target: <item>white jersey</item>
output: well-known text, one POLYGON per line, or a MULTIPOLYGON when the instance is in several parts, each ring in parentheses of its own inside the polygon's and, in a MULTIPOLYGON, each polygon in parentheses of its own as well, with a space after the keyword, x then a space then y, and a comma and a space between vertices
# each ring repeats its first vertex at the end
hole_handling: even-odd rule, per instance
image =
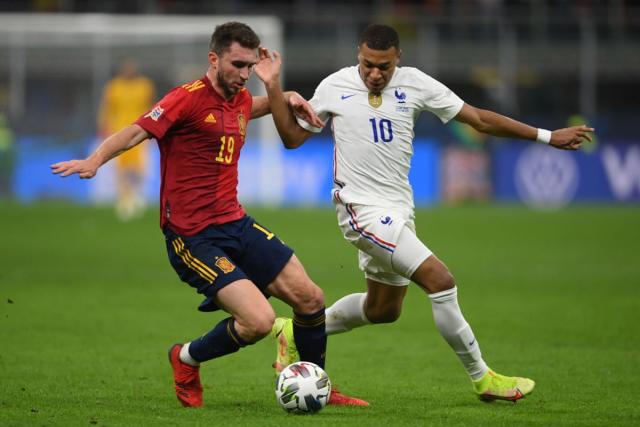
MULTIPOLYGON (((317 88, 310 102, 317 114, 324 120, 332 119, 332 127, 335 144, 334 151, 334 191, 342 202, 395 208, 412 215, 414 206, 413 194, 408 177, 413 150, 414 124, 421 112, 426 110, 435 114, 445 123, 457 115, 463 105, 463 101, 444 85, 417 69, 410 67, 397 67, 391 79, 379 96, 371 95, 359 74, 357 65, 339 70, 324 79, 317 88)), ((298 123, 307 130, 314 132, 321 131, 298 118, 298 123)))

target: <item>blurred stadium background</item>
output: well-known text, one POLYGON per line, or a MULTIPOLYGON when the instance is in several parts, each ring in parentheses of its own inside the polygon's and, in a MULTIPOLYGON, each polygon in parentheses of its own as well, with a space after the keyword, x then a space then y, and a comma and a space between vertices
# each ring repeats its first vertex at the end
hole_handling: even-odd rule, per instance
MULTIPOLYGON (((132 1, 6 0, 0 3, 0 46, 0 115, 3 195, 24 202, 61 197, 81 201, 109 201, 113 196, 109 167, 90 185, 74 180, 54 180, 45 167, 54 160, 85 155, 96 144, 96 116, 102 89, 124 56, 138 57, 143 72, 155 81, 159 95, 174 86, 201 76, 206 68, 207 41, 216 23, 235 17, 252 23, 268 46, 282 51, 285 59, 284 86, 309 98, 318 82, 333 71, 355 63, 357 36, 365 24, 380 21, 396 26, 401 35, 403 65, 416 66, 444 82, 470 104, 496 110, 549 130, 585 120, 597 129, 597 141, 576 156, 523 143, 506 143, 481 136, 456 123, 445 126, 425 113, 416 128, 416 154, 412 177, 418 205, 469 200, 522 201, 537 207, 557 207, 573 202, 627 203, 640 201, 640 147, 635 126, 640 79, 640 5, 634 1, 518 1, 484 0, 451 2, 438 0, 410 1, 345 2, 308 0, 264 2, 256 1, 213 2, 209 1, 147 0, 132 1)), ((249 126, 256 143, 246 146, 241 164, 241 195, 245 203, 327 205, 329 201, 331 149, 328 131, 300 151, 286 152, 280 148, 269 118, 249 126)), ((157 161, 148 176, 146 197, 153 203, 157 193, 157 161)), ((251 89, 260 94, 260 87, 254 79, 251 89)))

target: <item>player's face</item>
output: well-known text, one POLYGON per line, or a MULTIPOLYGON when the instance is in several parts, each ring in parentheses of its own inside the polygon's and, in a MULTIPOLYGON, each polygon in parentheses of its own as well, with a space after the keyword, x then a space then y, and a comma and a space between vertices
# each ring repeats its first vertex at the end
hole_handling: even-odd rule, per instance
POLYGON ((362 79, 369 91, 378 94, 383 90, 390 80, 400 59, 400 52, 394 47, 384 50, 376 50, 369 48, 367 44, 363 43, 359 48, 358 56, 359 66, 359 72, 362 79))
POLYGON ((242 46, 237 42, 233 42, 228 49, 225 50, 219 55, 213 52, 209 52, 209 58, 210 64, 214 67, 216 83, 223 92, 226 98, 230 98, 237 93, 244 87, 252 72, 254 66, 258 61, 257 49, 246 48, 242 46))

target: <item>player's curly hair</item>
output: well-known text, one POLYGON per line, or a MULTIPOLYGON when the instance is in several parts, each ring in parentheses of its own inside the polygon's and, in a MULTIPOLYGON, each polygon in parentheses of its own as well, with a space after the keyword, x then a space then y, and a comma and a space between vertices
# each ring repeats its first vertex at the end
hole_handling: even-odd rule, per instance
POLYGON ((232 21, 216 26, 211 38, 209 49, 211 52, 215 52, 217 55, 221 55, 223 51, 229 48, 233 42, 237 42, 242 46, 246 48, 255 49, 260 45, 260 39, 256 33, 246 24, 232 21))
POLYGON ((396 30, 390 26, 379 24, 369 24, 362 32, 359 38, 359 46, 366 43, 366 44, 370 49, 379 50, 386 50, 394 46, 398 50, 400 49, 399 44, 399 36, 396 30))

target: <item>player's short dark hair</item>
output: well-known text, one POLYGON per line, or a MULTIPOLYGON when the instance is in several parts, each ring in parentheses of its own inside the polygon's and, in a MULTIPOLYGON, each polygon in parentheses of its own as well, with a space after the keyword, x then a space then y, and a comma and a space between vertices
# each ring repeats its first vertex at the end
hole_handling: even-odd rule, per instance
POLYGON ((399 36, 396 30, 390 26, 379 24, 370 24, 362 32, 359 38, 359 46, 366 44, 370 49, 379 50, 386 50, 394 46, 398 50, 400 49, 399 44, 399 36))
POLYGON ((216 53, 217 55, 221 55, 223 51, 229 48, 233 42, 237 42, 243 47, 253 49, 259 48, 260 43, 260 39, 256 33, 246 24, 238 22, 229 22, 216 26, 215 30, 212 35, 209 50, 216 53))

